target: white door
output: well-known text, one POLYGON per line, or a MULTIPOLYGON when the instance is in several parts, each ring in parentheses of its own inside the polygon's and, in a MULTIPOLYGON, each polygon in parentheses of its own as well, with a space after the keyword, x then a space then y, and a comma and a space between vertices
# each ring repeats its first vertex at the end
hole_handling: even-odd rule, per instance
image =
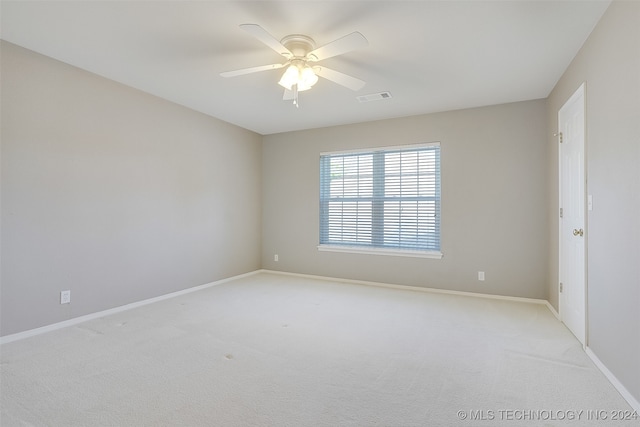
POLYGON ((585 258, 586 240, 585 207, 585 121, 584 83, 571 97, 558 112, 559 135, 559 189, 561 214, 559 232, 559 266, 560 284, 559 304, 560 318, 584 346, 586 343, 586 295, 585 258))

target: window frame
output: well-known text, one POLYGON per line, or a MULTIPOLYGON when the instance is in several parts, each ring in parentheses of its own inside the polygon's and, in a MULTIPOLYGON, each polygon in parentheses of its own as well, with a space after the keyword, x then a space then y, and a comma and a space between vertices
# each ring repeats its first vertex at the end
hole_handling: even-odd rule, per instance
POLYGON ((441 217, 442 205, 441 182, 442 178, 441 167, 441 145, 438 141, 434 142, 406 145, 388 146, 340 151, 324 152, 320 153, 319 196, 319 243, 317 247, 319 251, 366 254, 413 257, 439 259, 443 257, 442 248, 441 217), (374 230, 373 208, 372 206, 371 235, 371 244, 323 243, 323 233, 328 233, 325 229, 329 224, 323 224, 323 214, 324 204, 328 203, 326 197, 323 193, 327 191, 326 184, 323 185, 322 176, 323 158, 330 156, 364 155, 378 153, 391 153, 437 147, 438 151, 436 185, 436 195, 434 200, 437 205, 437 249, 425 249, 374 245, 374 230))

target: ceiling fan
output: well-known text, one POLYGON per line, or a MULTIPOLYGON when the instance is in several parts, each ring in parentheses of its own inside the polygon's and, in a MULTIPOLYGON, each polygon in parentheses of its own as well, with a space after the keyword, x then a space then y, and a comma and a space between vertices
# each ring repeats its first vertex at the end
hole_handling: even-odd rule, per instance
POLYGON ((353 32, 316 49, 314 40, 308 36, 297 34, 288 35, 279 41, 257 24, 243 24, 239 26, 285 58, 286 62, 259 66, 224 72, 219 75, 223 77, 233 77, 258 72, 276 69, 287 68, 278 83, 285 88, 283 100, 292 100, 294 105, 299 106, 298 99, 298 92, 310 89, 317 81, 321 77, 353 90, 357 91, 365 85, 364 81, 348 75, 316 64, 322 60, 343 54, 368 45, 366 38, 360 32, 353 32))

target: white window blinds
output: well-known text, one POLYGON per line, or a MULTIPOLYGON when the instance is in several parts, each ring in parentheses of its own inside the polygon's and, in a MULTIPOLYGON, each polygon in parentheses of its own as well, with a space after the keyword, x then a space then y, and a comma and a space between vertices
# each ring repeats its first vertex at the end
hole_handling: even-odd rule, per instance
POLYGON ((397 148, 388 148, 359 152, 322 154, 320 158, 320 245, 331 245, 426 251, 440 251, 440 147, 438 143, 425 145, 397 148))

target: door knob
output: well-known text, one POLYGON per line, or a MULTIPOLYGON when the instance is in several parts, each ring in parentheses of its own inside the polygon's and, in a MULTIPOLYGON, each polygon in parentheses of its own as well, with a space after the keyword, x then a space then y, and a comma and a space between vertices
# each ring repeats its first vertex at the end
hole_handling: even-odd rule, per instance
POLYGON ((584 232, 583 229, 574 229, 573 231, 573 235, 576 236, 583 236, 584 232))

